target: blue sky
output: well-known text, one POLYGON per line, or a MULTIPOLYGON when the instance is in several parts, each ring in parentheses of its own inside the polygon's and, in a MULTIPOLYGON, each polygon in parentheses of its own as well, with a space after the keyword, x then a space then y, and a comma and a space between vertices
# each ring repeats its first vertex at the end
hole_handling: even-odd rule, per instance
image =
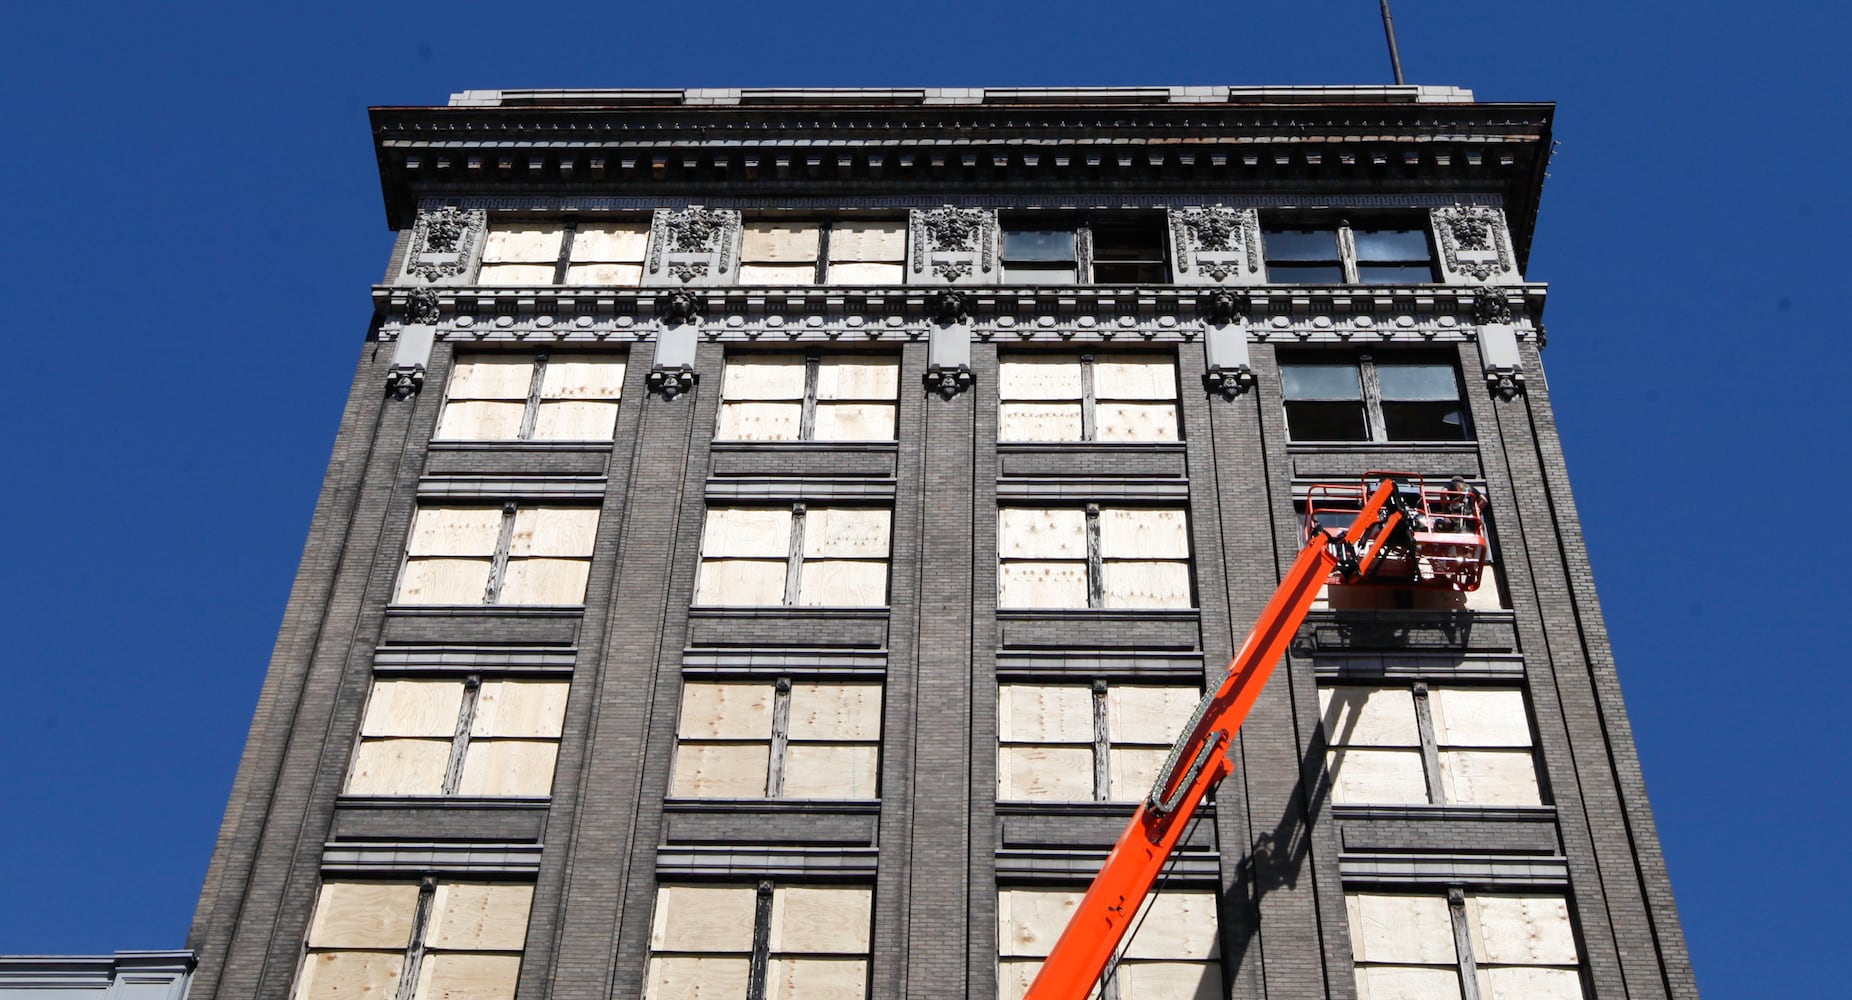
MULTIPOLYGON (((13 4, 0 19, 0 82, 11 96, 1 165, 0 286, 11 304, 3 415, 14 529, 1 536, 0 859, 0 954, 181 946, 279 620, 388 248, 365 106, 443 102, 452 90, 499 87, 1385 83, 1389 75, 1374 1, 1202 5, 1051 3, 597 5, 587 4, 103 4, 13 4)), ((1781 1, 1700 5, 1401 0, 1395 11, 1409 81, 1470 87, 1483 100, 1556 100, 1560 146, 1547 183, 1529 275, 1552 283, 1546 363, 1628 703, 1701 987, 1709 997, 1838 994, 1852 888, 1836 848, 1851 817, 1840 727, 1852 689, 1841 633, 1849 589, 1833 527, 1852 488, 1847 472, 1848 294, 1837 243, 1850 233, 1846 166, 1852 145, 1846 8, 1781 1)))

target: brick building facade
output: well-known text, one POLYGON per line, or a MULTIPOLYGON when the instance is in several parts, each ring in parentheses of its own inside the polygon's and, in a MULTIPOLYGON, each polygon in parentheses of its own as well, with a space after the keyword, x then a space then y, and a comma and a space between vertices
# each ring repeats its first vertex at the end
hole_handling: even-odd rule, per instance
POLYGON ((1550 105, 1481 103, 1451 87, 465 92, 443 107, 374 109, 374 138, 394 246, 192 932, 195 997, 969 997, 1018 996, 1204 687, 1213 684, 1298 547, 1307 488, 1384 469, 1468 482, 1489 499, 1495 546, 1487 582, 1472 594, 1347 587, 1320 604, 1238 740, 1235 771, 1182 849, 1106 992, 1115 997, 1691 997, 1696 993, 1589 570, 1540 361, 1546 287, 1524 273, 1551 136, 1550 105))

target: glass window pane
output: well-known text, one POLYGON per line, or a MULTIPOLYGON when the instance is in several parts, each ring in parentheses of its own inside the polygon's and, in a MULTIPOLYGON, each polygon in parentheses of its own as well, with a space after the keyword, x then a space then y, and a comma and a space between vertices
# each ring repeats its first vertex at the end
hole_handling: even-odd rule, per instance
POLYGON ((1378 364, 1377 371, 1384 400, 1419 401, 1458 400, 1459 393, 1452 366, 1444 364, 1378 364))
POLYGON ((1071 230, 1006 230, 1003 235, 1003 257, 1008 260, 1071 261, 1075 258, 1075 236, 1071 230))
POLYGON ((1143 226, 1093 227, 1093 257, 1095 261, 1159 261, 1164 256, 1164 233, 1161 223, 1143 226))
POLYGON ((1272 261, 1333 261, 1338 259, 1336 230, 1331 229, 1309 230, 1270 230, 1265 233, 1264 244, 1267 260, 1272 261))
POLYGON ((1096 260, 1093 269, 1093 281, 1098 284, 1163 284, 1166 280, 1164 264, 1156 262, 1102 262, 1096 260))
POLYGON ((1433 281, 1432 267, 1426 264, 1358 264, 1358 278, 1360 284, 1411 284, 1433 281))
POLYGON ((1361 403, 1309 402, 1287 402, 1286 409, 1289 436, 1296 441, 1360 441, 1369 440, 1361 403))
POLYGON ((1352 365, 1310 364, 1289 364, 1281 366, 1285 397, 1290 400, 1362 400, 1362 395, 1357 368, 1352 365))
POLYGON ((1276 283, 1291 284, 1343 284, 1345 280, 1342 268, 1337 264, 1284 264, 1275 262, 1268 265, 1268 275, 1270 280, 1276 283))
POLYGON ((1464 440, 1468 438, 1463 410, 1457 402, 1393 402, 1385 401, 1382 405, 1386 436, 1391 440, 1419 440, 1423 441, 1464 440))
POLYGON ((1074 284, 1076 280, 1076 268, 1071 264, 1064 266, 1023 266, 1005 263, 1003 278, 1005 283, 1028 284, 1074 284))
POLYGON ((1353 234, 1358 261, 1426 261, 1430 256, 1425 232, 1419 229, 1399 230, 1368 230, 1354 229, 1353 234))

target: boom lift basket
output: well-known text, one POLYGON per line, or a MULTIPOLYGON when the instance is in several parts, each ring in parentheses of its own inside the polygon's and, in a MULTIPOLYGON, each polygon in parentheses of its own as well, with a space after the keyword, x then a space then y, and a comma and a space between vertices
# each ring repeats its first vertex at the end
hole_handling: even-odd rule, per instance
POLYGON ((1308 543, 1321 534, 1333 540, 1347 531, 1377 485, 1386 479, 1397 484, 1393 501, 1406 515, 1389 537, 1371 539, 1365 543, 1381 546, 1381 554, 1368 574, 1348 578, 1336 571, 1327 579, 1329 584, 1366 583, 1472 592, 1478 588, 1489 551, 1485 525, 1485 500, 1480 493, 1457 478, 1445 486, 1428 486, 1421 476, 1408 472, 1370 471, 1355 483, 1322 483, 1311 486, 1305 503, 1304 536, 1308 543))

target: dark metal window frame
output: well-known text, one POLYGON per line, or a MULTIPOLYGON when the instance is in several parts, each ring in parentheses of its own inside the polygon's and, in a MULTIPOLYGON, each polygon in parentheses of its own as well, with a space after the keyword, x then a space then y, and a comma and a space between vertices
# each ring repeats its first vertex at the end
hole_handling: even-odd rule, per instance
POLYGON ((1161 214, 1138 210, 1083 212, 1005 211, 999 214, 998 228, 1002 235, 999 255, 1005 284, 1030 284, 1073 285, 1107 284, 1128 286, 1168 283, 1171 279, 1171 263, 1169 259, 1167 222, 1161 214), (1160 274, 1151 281, 1101 282, 1097 276, 1099 262, 1096 257, 1096 230, 1131 229, 1141 224, 1151 225, 1155 238, 1155 256, 1148 260, 1107 261, 1106 264, 1155 265, 1160 274), (1071 264, 1074 277, 1072 281, 1016 281, 1009 274, 1010 270, 1059 272, 1064 268, 1051 266, 1055 261, 1040 258, 1011 260, 1008 248, 1008 233, 1013 232, 1072 232, 1074 239, 1074 253, 1071 264))
POLYGON ((1262 244, 1269 284, 1324 284, 1328 283, 1294 281, 1288 277, 1294 264, 1305 263, 1338 267, 1342 275, 1340 283, 1345 285, 1410 284, 1430 283, 1437 280, 1434 238, 1425 215, 1355 216, 1346 217, 1310 215, 1276 217, 1263 219, 1262 244), (1424 258, 1375 261, 1359 259, 1356 238, 1357 232, 1418 231, 1424 235, 1427 251, 1424 258), (1279 232, 1330 231, 1333 235, 1332 256, 1314 261, 1293 261, 1274 257, 1268 246, 1269 237, 1279 232), (1428 272, 1426 281, 1396 282, 1364 282, 1360 275, 1360 268, 1376 264, 1406 266, 1424 265, 1428 272))
POLYGON ((1289 353, 1279 357, 1277 364, 1281 370, 1281 404, 1286 417, 1288 439, 1296 443, 1420 443, 1432 441, 1452 443, 1476 440, 1457 359, 1448 355, 1400 354, 1392 348, 1378 352, 1289 353), (1390 436, 1383 408, 1384 401, 1377 366, 1422 365, 1444 366, 1452 370, 1461 425, 1460 436, 1452 438, 1403 438, 1390 436), (1361 407, 1366 434, 1365 438, 1302 438, 1293 433, 1290 406, 1296 402, 1351 402, 1350 400, 1294 399, 1286 393, 1284 370, 1295 365, 1308 366, 1348 366, 1357 372, 1361 398, 1355 402, 1361 407))

